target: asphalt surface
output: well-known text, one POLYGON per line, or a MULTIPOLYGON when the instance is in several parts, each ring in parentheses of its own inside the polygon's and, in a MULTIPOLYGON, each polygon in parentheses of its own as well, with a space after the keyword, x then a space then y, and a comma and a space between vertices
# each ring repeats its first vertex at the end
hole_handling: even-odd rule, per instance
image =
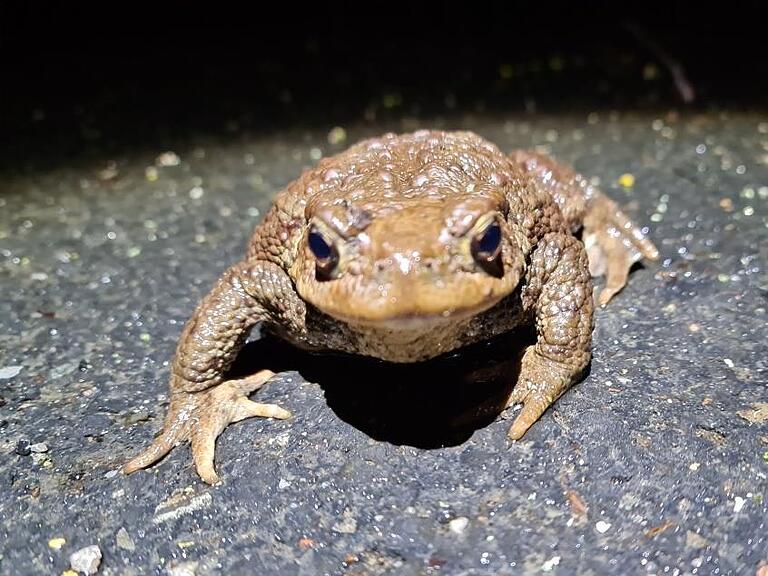
POLYGON ((768 158, 768 114, 712 113, 600 113, 565 115, 463 116, 380 125, 346 126, 345 140, 329 145, 328 130, 238 136, 194 143, 185 148, 132 150, 109 159, 65 163, 47 172, 5 170, 0 184, 0 574, 60 574, 69 568, 71 553, 96 544, 103 555, 98 574, 420 575, 425 574, 755 574, 768 559, 768 158), (594 178, 638 222, 647 226, 663 257, 660 264, 634 270, 627 288, 597 315, 592 369, 514 446, 504 438, 509 424, 497 411, 525 335, 517 335, 438 362, 404 369, 338 356, 308 356, 271 340, 249 343, 235 370, 246 372, 270 365, 285 371, 255 396, 293 411, 291 421, 251 420, 230 426, 218 440, 217 465, 224 484, 210 488, 196 477, 187 447, 180 447, 158 465, 126 478, 117 470, 158 432, 167 403, 168 364, 184 321, 220 272, 242 255, 248 236, 275 192, 319 158, 367 135, 420 126, 473 129, 506 149, 537 146, 594 178))

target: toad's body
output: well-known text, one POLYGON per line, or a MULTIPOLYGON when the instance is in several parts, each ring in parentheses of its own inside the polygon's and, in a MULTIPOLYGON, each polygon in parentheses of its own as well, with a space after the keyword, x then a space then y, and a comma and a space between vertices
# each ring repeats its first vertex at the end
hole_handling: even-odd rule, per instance
POLYGON ((251 240, 246 258, 228 270, 198 307, 182 334, 171 373, 171 403, 162 435, 144 452, 125 466, 126 473, 150 465, 182 440, 190 439, 199 474, 209 483, 218 481, 213 466, 214 440, 228 423, 253 416, 288 417, 288 412, 276 406, 255 403, 246 397, 273 375, 265 370, 245 379, 224 381, 223 377, 251 329, 257 323, 300 346, 357 353, 395 362, 417 362, 529 323, 536 326, 537 343, 525 352, 519 379, 508 402, 524 404, 508 435, 516 440, 580 374, 590 359, 593 308, 590 272, 608 277, 598 300, 604 305, 625 283, 630 266, 642 258, 657 259, 656 249, 608 198, 587 183, 584 178, 542 156, 521 151, 507 157, 492 144, 469 132, 421 132, 363 141, 338 156, 325 159, 283 190, 251 240), (581 230, 584 244, 574 235, 581 230))

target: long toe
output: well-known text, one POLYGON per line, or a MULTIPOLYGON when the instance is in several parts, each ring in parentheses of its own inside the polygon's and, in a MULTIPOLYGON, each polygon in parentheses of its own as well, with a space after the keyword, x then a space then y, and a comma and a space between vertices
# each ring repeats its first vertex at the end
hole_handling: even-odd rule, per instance
POLYGON ((628 279, 629 272, 633 264, 639 260, 641 256, 639 252, 632 250, 613 249, 609 252, 609 256, 607 260, 606 281, 605 285, 599 296, 598 302, 601 306, 605 306, 615 294, 621 291, 626 284, 628 279))
POLYGON ((225 385, 239 392, 244 395, 248 395, 264 386, 275 374, 273 371, 265 369, 240 379, 236 379, 225 382, 225 385))
POLYGON ((287 419, 291 417, 291 413, 275 404, 266 404, 254 402, 247 398, 242 397, 237 399, 232 421, 233 422, 252 417, 262 417, 280 419, 287 419))
POLYGON ((150 446, 138 455, 122 466, 123 473, 127 475, 144 468, 148 467, 162 458, 173 448, 173 444, 161 437, 154 440, 150 446))
POLYGON ((193 459, 197 471, 202 480, 211 485, 217 484, 220 480, 215 470, 214 463, 215 447, 216 439, 220 431, 209 426, 203 426, 200 430, 196 431, 192 438, 191 445, 193 459))
POLYGON ((514 421, 507 434, 508 439, 515 441, 523 437, 528 430, 540 417, 551 403, 547 398, 537 395, 530 395, 526 400, 522 409, 514 421))
POLYGON ((146 468, 161 459, 171 451, 174 447, 190 438, 193 421, 190 416, 190 412, 195 406, 194 400, 187 397, 173 397, 171 401, 162 432, 153 441, 149 447, 125 464, 122 469, 123 473, 130 474, 140 469, 146 468))

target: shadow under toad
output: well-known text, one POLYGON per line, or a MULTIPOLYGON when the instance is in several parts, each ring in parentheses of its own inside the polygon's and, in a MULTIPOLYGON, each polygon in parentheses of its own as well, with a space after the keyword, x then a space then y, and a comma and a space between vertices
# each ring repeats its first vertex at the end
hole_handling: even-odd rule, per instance
POLYGON ((427 449, 458 445, 470 438, 475 431, 488 425, 501 414, 519 374, 520 362, 524 348, 534 342, 533 334, 524 331, 516 331, 489 341, 473 345, 429 361, 409 364, 396 364, 360 356, 326 352, 308 352, 294 347, 278 338, 267 335, 245 346, 230 372, 231 377, 239 377, 267 367, 275 372, 298 371, 305 380, 319 384, 324 391, 327 404, 339 418, 376 440, 427 449))

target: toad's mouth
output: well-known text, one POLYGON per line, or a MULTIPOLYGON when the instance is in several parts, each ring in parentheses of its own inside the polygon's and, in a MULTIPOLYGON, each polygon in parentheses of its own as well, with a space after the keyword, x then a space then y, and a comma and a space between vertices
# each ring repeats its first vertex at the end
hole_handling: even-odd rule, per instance
POLYGON ((502 278, 489 278, 479 274, 465 275, 451 281, 433 281, 432 277, 409 279, 411 281, 370 282, 363 278, 351 278, 346 281, 312 282, 301 282, 305 277, 300 277, 297 283, 297 290, 304 300, 322 313, 348 325, 395 331, 421 330, 464 321, 493 307, 516 290, 520 273, 511 268, 502 278))
POLYGON ((490 309, 505 297, 501 295, 470 306, 457 306, 434 310, 431 306, 425 309, 415 308, 408 310, 389 313, 382 313, 382 309, 358 309, 353 313, 347 312, 324 310, 326 314, 349 325, 380 328, 395 331, 408 331, 429 328, 447 324, 452 324, 473 317, 490 309))

